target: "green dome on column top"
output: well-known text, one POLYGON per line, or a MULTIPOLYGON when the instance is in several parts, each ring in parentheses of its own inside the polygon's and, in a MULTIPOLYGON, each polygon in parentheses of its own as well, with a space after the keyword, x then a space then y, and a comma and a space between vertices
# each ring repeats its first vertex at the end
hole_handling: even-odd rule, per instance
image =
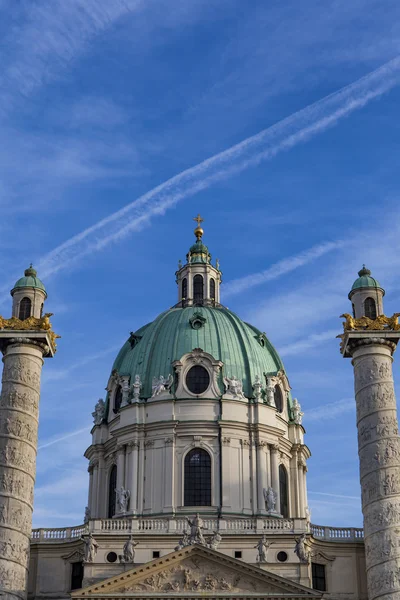
MULTIPOLYGON (((192 306, 183 308, 173 308, 159 315, 154 321, 135 332, 121 349, 112 368, 120 375, 129 375, 133 382, 135 375, 139 375, 143 384, 141 396, 148 399, 152 394, 152 379, 161 375, 165 377, 175 372, 171 364, 196 348, 200 348, 211 355, 215 359, 223 362, 222 372, 224 377, 236 377, 243 381, 243 393, 248 399, 253 396, 252 384, 257 376, 262 378, 264 374, 272 375, 285 368, 275 349, 263 333, 256 328, 244 322, 235 314, 224 307, 199 307, 192 306)), ((223 388, 221 379, 221 394, 223 388)))
POLYGON ((352 286, 351 290, 349 294, 349 300, 353 294, 355 290, 358 290, 362 288, 367 288, 378 289, 382 290, 384 296, 385 293, 384 290, 376 279, 371 276, 371 271, 367 268, 364 264, 363 267, 358 273, 359 277, 355 281, 352 286))
POLYGON ((11 294, 19 288, 34 288, 42 290, 47 296, 47 292, 43 283, 37 276, 37 271, 33 268, 32 263, 29 268, 24 271, 24 277, 21 277, 15 284, 12 290, 11 289, 11 294))

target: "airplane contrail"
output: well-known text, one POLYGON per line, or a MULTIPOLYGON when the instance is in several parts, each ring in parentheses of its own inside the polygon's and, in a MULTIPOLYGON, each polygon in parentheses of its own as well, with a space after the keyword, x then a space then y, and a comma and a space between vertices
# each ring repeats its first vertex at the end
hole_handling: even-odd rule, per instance
POLYGON ((372 100, 381 96, 397 85, 400 80, 400 55, 362 78, 295 113, 262 131, 184 171, 162 183, 119 210, 72 237, 41 258, 37 266, 42 277, 47 277, 79 261, 88 254, 101 250, 111 243, 120 240, 132 232, 142 229, 152 217, 162 214, 182 200, 192 196, 218 182, 274 157, 279 153, 306 141, 330 127, 357 109, 362 108, 372 100))

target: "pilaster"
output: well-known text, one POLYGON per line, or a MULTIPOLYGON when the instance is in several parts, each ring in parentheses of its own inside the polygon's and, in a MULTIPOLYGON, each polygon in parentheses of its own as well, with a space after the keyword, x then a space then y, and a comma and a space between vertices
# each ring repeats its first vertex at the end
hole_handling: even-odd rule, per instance
POLYGON ((280 514, 281 513, 280 502, 280 497, 279 474, 279 447, 276 443, 270 446, 271 464, 271 475, 272 487, 276 494, 276 506, 275 508, 277 513, 280 514))

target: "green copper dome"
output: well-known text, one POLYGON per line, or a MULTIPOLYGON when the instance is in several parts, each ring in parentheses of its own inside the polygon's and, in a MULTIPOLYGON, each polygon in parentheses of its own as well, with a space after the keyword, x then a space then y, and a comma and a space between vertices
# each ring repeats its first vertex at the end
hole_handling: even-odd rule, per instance
POLYGON ((188 254, 187 255, 187 261, 191 263, 200 263, 209 264, 211 260, 211 254, 210 254, 207 246, 203 243, 201 239, 197 239, 197 241, 191 246, 188 254))
POLYGON ((353 292, 358 289, 363 288, 378 288, 384 292, 383 288, 381 287, 379 283, 375 278, 371 277, 371 271, 364 266, 363 264, 363 268, 358 272, 359 277, 355 281, 352 286, 351 290, 349 294, 349 299, 353 292))
POLYGON ((283 369, 283 365, 276 351, 264 334, 254 327, 244 322, 231 311, 223 307, 192 307, 173 308, 159 315, 154 321, 135 332, 121 349, 112 367, 121 375, 129 375, 132 382, 135 375, 139 375, 143 384, 141 396, 145 398, 152 397, 152 377, 167 376, 174 373, 172 363, 196 348, 200 348, 224 363, 222 370, 220 385, 221 393, 223 392, 222 377, 236 377, 243 381, 243 393, 250 399, 253 395, 252 385, 257 375, 262 378, 264 374, 274 374, 283 369))
POLYGON ((43 291, 47 295, 45 287, 43 283, 37 276, 37 271, 33 268, 31 263, 29 268, 24 271, 24 277, 21 277, 15 284, 11 291, 11 295, 17 288, 26 288, 26 287, 39 289, 43 291))

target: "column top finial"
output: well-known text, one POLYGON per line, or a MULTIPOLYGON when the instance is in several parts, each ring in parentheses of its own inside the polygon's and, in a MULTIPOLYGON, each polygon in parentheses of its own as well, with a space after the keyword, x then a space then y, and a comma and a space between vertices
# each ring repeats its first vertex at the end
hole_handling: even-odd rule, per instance
POLYGON ((197 222, 197 226, 194 231, 197 240, 200 240, 202 237, 204 232, 201 226, 200 225, 204 220, 200 215, 199 213, 197 216, 192 219, 197 222))

